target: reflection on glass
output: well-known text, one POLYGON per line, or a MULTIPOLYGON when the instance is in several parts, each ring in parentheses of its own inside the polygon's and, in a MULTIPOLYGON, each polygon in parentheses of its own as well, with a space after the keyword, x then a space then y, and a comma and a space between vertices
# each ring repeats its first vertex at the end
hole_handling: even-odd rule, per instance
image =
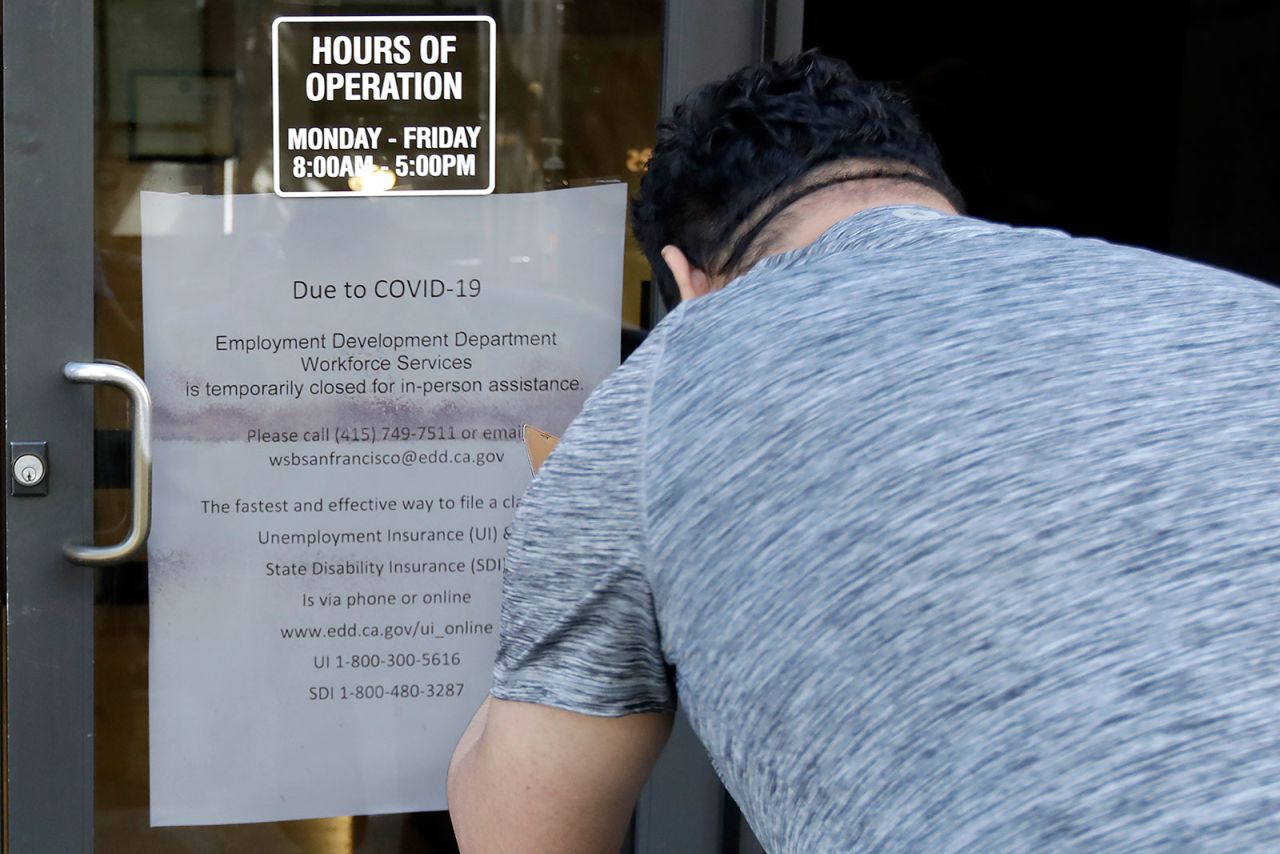
MULTIPOLYGON (((658 0, 499 0, 492 2, 354 2, 277 0, 97 0, 96 247, 96 356, 125 362, 146 376, 142 356, 139 191, 216 194, 272 191, 271 22, 282 15, 488 14, 498 23, 497 193, 524 192, 611 180, 639 182, 659 108, 663 3, 658 0)), ((446 814, 374 816, 219 827, 150 829, 148 823, 146 566, 142 563, 99 571, 97 578, 96 649, 96 851, 101 852, 439 852, 456 851, 446 814)), ((117 541, 128 527, 128 408, 116 393, 96 392, 97 461, 95 505, 98 542, 117 541)), ((627 244, 622 324, 640 327, 647 265, 636 246, 627 244)), ((396 178, 384 169, 351 178, 353 188, 389 187, 396 178)), ((228 204, 224 228, 234 228, 234 205, 228 204)))

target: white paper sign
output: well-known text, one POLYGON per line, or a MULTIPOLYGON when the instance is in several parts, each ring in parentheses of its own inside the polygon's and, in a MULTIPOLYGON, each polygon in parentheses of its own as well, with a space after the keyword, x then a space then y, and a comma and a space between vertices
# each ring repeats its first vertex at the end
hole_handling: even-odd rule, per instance
POLYGON ((618 359, 626 187, 613 185, 546 193, 487 197, 297 200, 266 195, 225 198, 142 194, 146 378, 155 398, 154 525, 149 544, 151 817, 152 825, 229 823, 444 809, 447 760, 461 731, 487 692, 496 644, 506 528, 531 475, 519 436, 525 421, 559 434, 618 359))

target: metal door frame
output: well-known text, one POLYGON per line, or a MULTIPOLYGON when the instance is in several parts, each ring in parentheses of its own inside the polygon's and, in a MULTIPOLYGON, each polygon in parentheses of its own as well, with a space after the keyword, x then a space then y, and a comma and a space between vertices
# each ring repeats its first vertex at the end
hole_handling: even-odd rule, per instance
MULTIPOLYGON (((665 8, 662 112, 665 117, 683 97, 698 86, 762 59, 787 56, 801 51, 804 0, 667 0, 665 8)), ((634 854, 751 854, 762 851, 720 783, 703 748, 683 714, 679 714, 669 742, 642 793, 635 813, 634 854)), ((663 316, 660 303, 653 308, 655 319, 663 316)))
POLYGON ((66 542, 87 542, 92 535, 92 390, 63 381, 60 367, 67 361, 93 359, 93 0, 66 0, 60 3, 3 0, 3 191, 5 314, 5 441, 47 441, 49 451, 48 496, 8 496, 5 505, 5 791, 5 851, 91 851, 93 832, 93 571, 64 561, 61 548, 66 542))
MULTIPOLYGON (((0 814, 5 852, 93 850, 93 572, 65 561, 60 547, 67 542, 89 542, 93 532, 92 390, 65 382, 60 369, 65 362, 93 360, 94 21, 92 0, 0 0, 3 60, 3 255, 6 441, 48 441, 49 451, 48 496, 8 496, 5 503, 4 642, 4 809, 0 814)), ((799 50, 802 0, 667 0, 664 39, 663 111, 696 86, 763 57, 799 50)), ((736 849, 736 819, 696 738, 682 720, 637 807, 636 854, 703 854, 736 849)))

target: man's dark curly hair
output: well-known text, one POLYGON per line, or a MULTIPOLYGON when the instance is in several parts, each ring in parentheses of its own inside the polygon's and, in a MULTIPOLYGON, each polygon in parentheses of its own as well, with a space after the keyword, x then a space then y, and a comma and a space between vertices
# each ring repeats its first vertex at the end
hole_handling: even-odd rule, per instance
POLYGON ((665 293, 675 288, 659 252, 670 243, 680 248, 694 265, 711 274, 739 273, 734 267, 764 222, 752 223, 744 235, 739 233, 766 201, 779 200, 784 205, 812 190, 845 180, 837 177, 807 188, 803 179, 824 165, 853 158, 872 158, 893 163, 873 176, 910 181, 932 187, 962 211, 962 200, 943 170, 937 148, 904 97, 875 82, 859 80, 847 63, 810 51, 787 60, 748 67, 693 92, 658 127, 657 142, 632 210, 632 226, 665 293), (737 249, 728 244, 737 236, 737 249))

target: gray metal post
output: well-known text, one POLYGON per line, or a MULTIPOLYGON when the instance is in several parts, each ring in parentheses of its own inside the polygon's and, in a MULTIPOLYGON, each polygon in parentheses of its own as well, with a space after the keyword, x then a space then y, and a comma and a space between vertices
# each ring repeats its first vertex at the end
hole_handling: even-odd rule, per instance
POLYGON ((3 0, 5 387, 5 441, 48 441, 48 496, 7 496, 5 515, 5 611, 7 683, 7 850, 17 853, 92 851, 93 819, 92 572, 63 560, 63 542, 87 542, 92 532, 92 390, 67 384, 60 371, 64 361, 91 359, 93 342, 93 12, 90 0, 55 3, 3 0))
MULTIPOLYGON (((684 716, 679 715, 670 741, 655 768, 636 808, 634 845, 636 854, 717 854, 724 850, 725 794, 703 748, 684 716)), ((769 0, 669 0, 666 4, 663 92, 664 115, 694 88, 762 58, 765 13, 769 0)), ((653 316, 661 317, 661 305, 657 305, 653 316)))
POLYGON ((697 86, 723 76, 761 58, 760 29, 766 0, 668 0, 666 8, 663 94, 664 115, 685 95, 697 86))
POLYGON ((803 48, 803 30, 804 4, 803 0, 775 0, 776 5, 775 12, 774 41, 772 47, 772 56, 778 58, 784 58, 800 52, 803 48))

